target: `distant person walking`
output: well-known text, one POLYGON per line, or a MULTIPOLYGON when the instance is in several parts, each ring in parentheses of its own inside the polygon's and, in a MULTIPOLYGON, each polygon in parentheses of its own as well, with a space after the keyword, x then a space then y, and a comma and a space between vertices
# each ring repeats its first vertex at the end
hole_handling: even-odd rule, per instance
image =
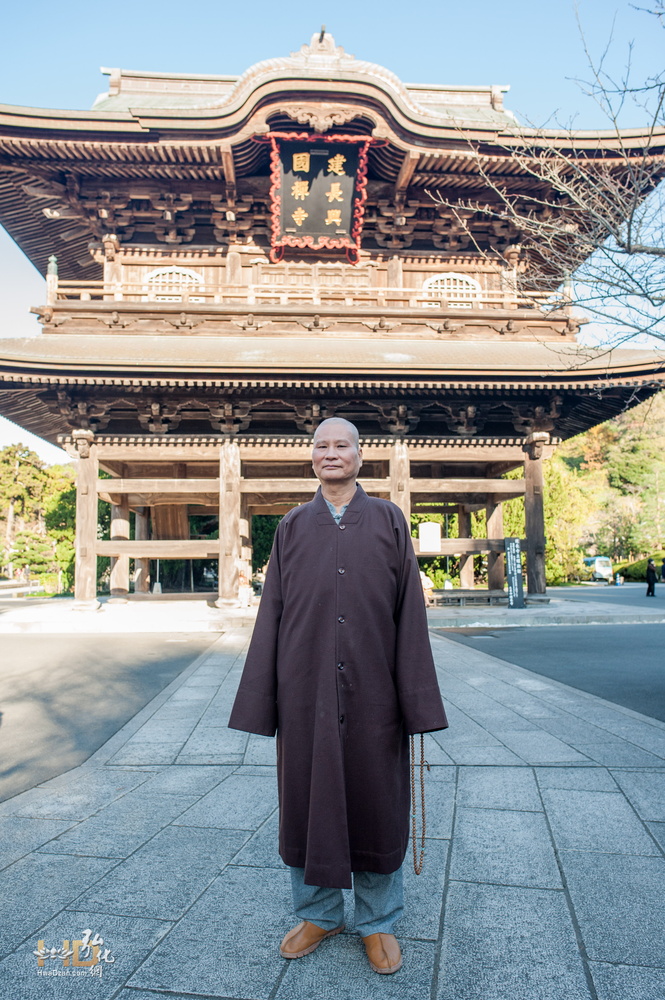
POLYGON ((654 560, 651 558, 648 562, 646 573, 647 589, 646 596, 655 596, 655 585, 658 579, 658 575, 654 560))
POLYGON ((665 558, 663 558, 663 561, 661 567, 661 579, 664 583, 665 581, 665 558))

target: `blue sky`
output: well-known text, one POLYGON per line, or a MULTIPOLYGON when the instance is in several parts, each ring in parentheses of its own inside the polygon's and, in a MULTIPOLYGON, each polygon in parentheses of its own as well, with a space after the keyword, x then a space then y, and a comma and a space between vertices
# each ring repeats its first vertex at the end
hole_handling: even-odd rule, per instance
MULTIPOLYGON (((663 59, 663 32, 654 19, 626 0, 548 0, 489 0, 424 2, 420 0, 301 2, 198 0, 196 4, 162 0, 116 0, 111 4, 33 0, 28 3, 6 5, 2 18, 3 54, 0 64, 0 103, 35 107, 88 108, 106 85, 100 66, 170 72, 240 74, 255 62, 298 49, 323 23, 345 49, 358 58, 382 64, 406 82, 457 84, 510 84, 505 103, 523 122, 592 128, 608 127, 600 110, 576 82, 591 77, 583 44, 598 61, 611 41, 605 63, 611 72, 620 77, 630 57, 635 81, 661 70, 663 59)), ((28 309, 44 300, 44 280, 0 228, 0 337, 37 335, 39 328, 28 309)), ((50 462, 63 455, 0 418, 0 447, 22 439, 50 462)), ((638 107, 627 107, 621 124, 637 128, 644 120, 638 107)))

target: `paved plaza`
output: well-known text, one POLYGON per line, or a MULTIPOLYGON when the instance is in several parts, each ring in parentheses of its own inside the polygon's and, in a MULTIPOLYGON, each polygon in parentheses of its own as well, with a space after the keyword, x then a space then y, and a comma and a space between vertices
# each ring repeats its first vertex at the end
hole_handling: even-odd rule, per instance
POLYGON ((432 644, 451 729, 427 737, 427 853, 423 875, 416 877, 407 854, 407 910, 397 929, 405 964, 393 977, 373 974, 353 928, 352 900, 348 898, 347 931, 302 960, 286 962, 278 954, 278 942, 293 923, 287 873, 278 856, 274 741, 225 728, 252 629, 245 613, 226 618, 225 630, 213 644, 84 764, 0 804, 0 872, 3 918, 0 927, 0 995, 7 1000, 62 998, 138 1000, 214 998, 241 1000, 412 1000, 659 1000, 665 993, 665 725, 433 633, 432 644), (33 953, 83 939, 98 935, 101 960, 92 970, 33 953))

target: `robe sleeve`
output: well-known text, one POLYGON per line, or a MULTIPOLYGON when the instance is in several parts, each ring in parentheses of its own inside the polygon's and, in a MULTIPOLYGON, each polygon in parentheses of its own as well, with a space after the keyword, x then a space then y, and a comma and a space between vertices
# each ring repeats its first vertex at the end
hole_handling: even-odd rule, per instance
POLYGON ((418 565, 411 541, 408 526, 400 510, 396 516, 395 530, 402 563, 402 569, 395 610, 396 639, 395 658, 395 675, 397 691, 404 724, 408 734, 436 731, 447 728, 448 724, 439 689, 429 638, 425 605, 418 565))
POLYGON ((265 736, 274 736, 277 728, 277 674, 276 669, 278 636, 283 607, 280 558, 281 521, 276 532, 253 633, 239 686, 228 724, 230 728, 265 736))

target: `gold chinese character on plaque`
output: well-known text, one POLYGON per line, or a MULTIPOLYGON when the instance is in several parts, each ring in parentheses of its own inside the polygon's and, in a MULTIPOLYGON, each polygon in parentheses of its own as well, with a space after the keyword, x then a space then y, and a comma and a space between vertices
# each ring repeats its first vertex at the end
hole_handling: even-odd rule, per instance
POLYGON ((341 226, 342 221, 341 216, 341 210, 337 209, 329 209, 327 212, 327 216, 325 220, 326 225, 336 224, 341 226))
POLYGON ((326 192, 326 196, 329 202, 329 203, 336 202, 343 202, 343 194, 340 182, 332 182, 331 185, 330 190, 326 192))
POLYGON ((301 172, 310 172, 310 152, 293 153, 293 170, 301 172))
POLYGON ((304 200, 309 194, 309 181, 305 180, 296 180, 292 186, 291 193, 295 200, 304 200))
POLYGON ((327 172, 336 174, 337 175, 342 175, 345 173, 344 168, 344 164, 347 158, 340 154, 336 154, 336 155, 328 159, 327 172))
POLYGON ((302 208, 298 208, 292 215, 292 217, 297 226, 301 226, 306 218, 308 218, 308 213, 303 210, 302 208))

